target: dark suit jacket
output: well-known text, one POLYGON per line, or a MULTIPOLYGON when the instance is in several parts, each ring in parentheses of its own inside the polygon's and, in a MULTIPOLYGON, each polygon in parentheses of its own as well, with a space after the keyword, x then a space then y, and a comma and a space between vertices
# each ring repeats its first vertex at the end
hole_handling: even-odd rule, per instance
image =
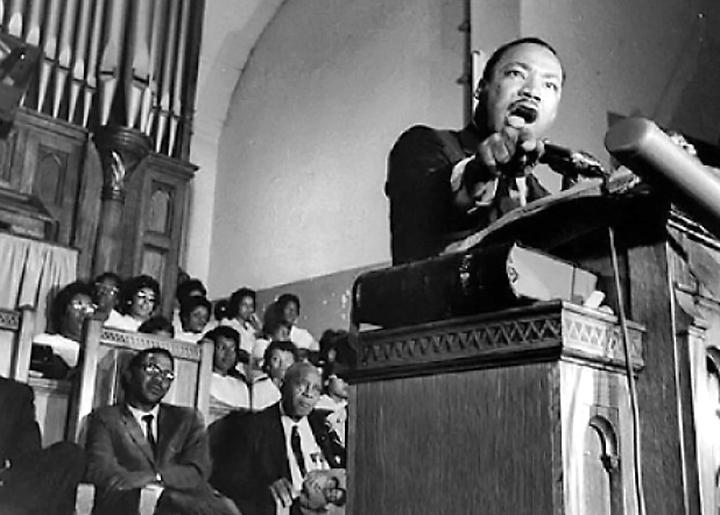
MULTIPOLYGON (((509 198, 508 192, 509 184, 507 180, 500 180, 495 201, 488 209, 480 209, 471 214, 461 213, 454 207, 450 181, 452 169, 461 160, 474 154, 481 140, 481 136, 472 124, 461 131, 440 131, 424 126, 414 126, 401 135, 389 154, 386 191, 390 201, 391 246, 394 265, 435 256, 448 244, 486 226, 503 214, 517 206, 509 198)), ((527 179, 528 191, 528 202, 549 194, 531 173, 527 179)))
POLYGON ((211 491, 206 481, 210 471, 210 464, 207 437, 201 417, 195 409, 161 404, 158 414, 157 456, 155 457, 139 425, 125 405, 121 404, 94 410, 89 420, 86 447, 88 462, 86 478, 97 486, 96 512, 121 513, 132 513, 134 500, 125 495, 121 501, 115 489, 118 482, 132 472, 146 471, 160 472, 166 491, 193 492, 200 496, 210 495, 211 491), (126 512, 120 511, 118 503, 127 503, 126 512))
POLYGON ((40 431, 35 419, 33 392, 28 385, 0 377, 0 462, 1 470, 6 459, 11 461, 10 469, 0 471, 0 513, 20 513, 28 515, 41 514, 45 515, 68 514, 74 511, 75 490, 84 470, 84 457, 82 451, 77 445, 67 442, 60 442, 46 449, 41 448, 40 431))
POLYGON ((0 411, 3 415, 0 419, 0 462, 8 458, 12 461, 21 455, 37 451, 41 449, 40 431, 35 419, 35 412, 33 391, 28 385, 0 377, 0 411))
MULTIPOLYGON (((262 411, 250 416, 229 417, 228 425, 242 425, 237 431, 229 430, 226 434, 243 435, 242 439, 238 435, 224 443, 224 453, 214 463, 211 481, 214 487, 234 501, 244 515, 275 515, 275 505, 268 487, 278 479, 283 477, 291 479, 279 402, 262 411)), ((344 450, 335 446, 328 434, 323 415, 319 413, 308 417, 315 439, 325 458, 332 468, 344 466, 344 450)))

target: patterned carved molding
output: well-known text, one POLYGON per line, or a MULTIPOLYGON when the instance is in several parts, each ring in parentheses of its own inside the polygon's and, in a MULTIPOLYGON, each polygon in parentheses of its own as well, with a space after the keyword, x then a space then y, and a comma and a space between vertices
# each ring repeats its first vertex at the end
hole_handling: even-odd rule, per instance
POLYGON ((4 330, 15 331, 19 330, 20 324, 20 320, 21 316, 19 312, 11 310, 4 309, 0 309, 0 329, 4 330))
MULTIPOLYGON (((620 327, 615 317, 562 302, 548 302, 525 308, 398 329, 367 331, 359 334, 357 341, 359 358, 358 371, 354 376, 359 379, 367 374, 388 377, 407 375, 411 372, 420 374, 458 368, 481 368, 521 362, 569 358, 593 363, 604 366, 623 366, 624 362, 620 327)), ((644 328, 631 322, 628 329, 631 360, 635 369, 642 368, 642 343, 644 328)))
POLYGON ((115 347, 119 346, 138 351, 149 348, 156 347, 162 348, 167 350, 176 358, 189 361, 199 362, 201 357, 202 346, 195 343, 177 341, 142 333, 133 333, 108 329, 103 329, 100 337, 101 343, 106 342, 115 347))

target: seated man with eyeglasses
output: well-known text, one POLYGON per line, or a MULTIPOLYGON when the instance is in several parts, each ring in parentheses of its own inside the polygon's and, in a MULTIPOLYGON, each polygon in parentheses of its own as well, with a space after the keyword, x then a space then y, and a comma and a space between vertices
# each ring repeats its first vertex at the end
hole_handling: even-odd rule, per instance
POLYGON ((200 415, 195 409, 161 403, 175 378, 173 357, 166 349, 152 348, 141 351, 132 358, 122 377, 125 396, 124 402, 94 410, 89 419, 86 446, 88 464, 86 479, 96 486, 94 514, 99 515, 137 513, 140 489, 153 484, 163 487, 163 492, 158 502, 156 514, 238 514, 237 510, 231 501, 214 492, 206 480, 210 472, 210 462, 207 435, 200 415))

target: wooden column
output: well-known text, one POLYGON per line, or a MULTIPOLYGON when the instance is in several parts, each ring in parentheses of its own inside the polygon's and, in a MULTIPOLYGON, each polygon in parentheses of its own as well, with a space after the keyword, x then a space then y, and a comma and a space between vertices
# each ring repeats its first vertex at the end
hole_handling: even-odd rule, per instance
POLYGON ((119 258, 121 254, 123 233, 122 220, 127 181, 137 166, 148 153, 150 148, 150 142, 147 136, 138 130, 115 126, 103 126, 95 132, 94 141, 101 158, 103 177, 102 204, 92 272, 96 275, 106 271, 117 271, 119 264, 119 258))

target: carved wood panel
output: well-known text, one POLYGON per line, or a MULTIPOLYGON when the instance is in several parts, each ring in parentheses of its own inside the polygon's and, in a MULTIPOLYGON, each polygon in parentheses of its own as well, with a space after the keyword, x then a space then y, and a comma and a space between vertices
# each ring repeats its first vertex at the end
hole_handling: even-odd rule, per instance
POLYGON ((189 182, 193 175, 194 167, 189 163, 152 153, 138 168, 131 178, 125 205, 124 223, 125 229, 123 256, 121 268, 121 273, 128 276, 146 273, 157 279, 161 287, 162 312, 168 316, 172 310, 180 253, 183 237, 183 228, 185 224, 187 195, 189 182))

